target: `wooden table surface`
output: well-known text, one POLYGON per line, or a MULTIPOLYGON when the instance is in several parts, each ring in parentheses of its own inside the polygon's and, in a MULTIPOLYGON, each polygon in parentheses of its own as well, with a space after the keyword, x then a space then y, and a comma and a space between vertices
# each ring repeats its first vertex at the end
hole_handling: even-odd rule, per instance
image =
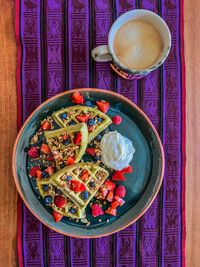
MULTIPOLYGON (((0 73, 1 77, 0 82, 0 109, 1 121, 0 125, 1 141, 0 161, 1 165, 0 170, 1 173, 0 178, 0 194, 1 198, 0 205, 0 266, 13 267, 17 265, 17 194, 12 176, 11 167, 11 161, 12 149, 17 132, 17 124, 16 83, 15 79, 16 63, 16 47, 14 29, 14 0, 0 0, 0 73)), ((186 74, 186 137, 187 141, 186 146, 187 159, 186 170, 186 232, 187 236, 186 241, 186 266, 191 267, 196 267, 200 266, 200 236, 199 232, 200 224, 200 198, 199 190, 200 182, 200 148, 199 144, 200 140, 200 74, 200 16, 200 0, 185 1, 184 8, 185 44, 186 74)))

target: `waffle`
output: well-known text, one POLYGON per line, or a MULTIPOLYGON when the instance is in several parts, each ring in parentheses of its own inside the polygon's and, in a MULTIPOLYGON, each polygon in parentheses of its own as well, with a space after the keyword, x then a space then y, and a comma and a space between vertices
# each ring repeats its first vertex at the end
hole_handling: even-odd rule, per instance
MULTIPOLYGON (((88 163, 78 163, 66 167, 60 170, 54 174, 48 179, 37 180, 37 185, 41 195, 43 198, 47 195, 51 195, 52 191, 53 185, 57 187, 62 193, 66 200, 66 204, 65 204, 64 208, 60 209, 53 204, 51 204, 52 208, 65 216, 75 218, 85 218, 85 209, 89 202, 95 195, 108 176, 109 175, 108 171, 101 167, 97 165, 88 163), (82 192, 75 192, 71 190, 71 181, 74 180, 82 183, 85 185, 88 196, 87 200, 82 198, 82 192), (87 171, 89 172, 88 180, 82 180, 81 175, 87 171), (44 192, 43 188, 43 184, 48 184, 51 188, 49 192, 44 192), (76 211, 74 214, 70 214, 69 210, 72 206, 76 211), (68 175, 72 178, 68 181, 65 181, 65 180, 68 175)), ((54 196, 52 202, 54 204, 54 196)))
POLYGON ((75 162, 79 162, 85 152, 87 146, 88 140, 88 132, 87 127, 85 123, 80 123, 73 126, 69 126, 64 128, 53 131, 48 131, 44 132, 45 137, 48 144, 51 150, 53 155, 56 162, 57 167, 60 169, 60 165, 65 162, 68 158, 70 156, 74 158, 75 162), (74 144, 74 135, 81 132, 82 136, 80 143, 77 145, 74 144), (70 141, 68 145, 64 145, 63 142, 63 134, 67 134, 69 135, 68 140, 70 141))
POLYGON ((89 142, 109 125, 113 122, 112 121, 107 115, 103 113, 99 110, 91 107, 85 106, 81 106, 77 105, 75 106, 67 107, 53 113, 52 116, 57 124, 61 127, 65 127, 71 124, 72 122, 77 124, 79 122, 76 117, 78 115, 87 115, 91 118, 95 120, 95 124, 92 128, 88 126, 88 142, 89 142), (65 113, 67 115, 66 119, 62 119, 61 115, 65 113), (102 118, 102 122, 98 123, 98 117, 102 118))

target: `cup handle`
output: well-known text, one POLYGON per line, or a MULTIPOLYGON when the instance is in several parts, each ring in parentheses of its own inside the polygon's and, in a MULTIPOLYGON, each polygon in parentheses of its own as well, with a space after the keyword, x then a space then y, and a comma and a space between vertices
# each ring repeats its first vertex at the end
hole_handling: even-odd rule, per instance
POLYGON ((102 45, 100 46, 99 46, 93 49, 92 52, 92 56, 95 61, 99 62, 112 61, 112 59, 109 48, 107 45, 102 45))

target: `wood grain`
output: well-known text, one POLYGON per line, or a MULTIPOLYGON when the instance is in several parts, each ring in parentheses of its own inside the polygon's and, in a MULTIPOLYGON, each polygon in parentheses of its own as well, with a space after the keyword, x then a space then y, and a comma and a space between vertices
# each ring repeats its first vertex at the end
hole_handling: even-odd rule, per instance
POLYGON ((0 155, 0 173, 1 171, 0 180, 0 198, 1 196, 0 205, 0 266, 12 267, 17 265, 17 195, 11 170, 11 163, 12 149, 17 131, 17 113, 16 90, 15 80, 16 62, 16 48, 14 30, 14 0, 0 0, 0 75, 0 114, 1 118, 0 127, 1 138, 0 139, 1 144, 0 155))

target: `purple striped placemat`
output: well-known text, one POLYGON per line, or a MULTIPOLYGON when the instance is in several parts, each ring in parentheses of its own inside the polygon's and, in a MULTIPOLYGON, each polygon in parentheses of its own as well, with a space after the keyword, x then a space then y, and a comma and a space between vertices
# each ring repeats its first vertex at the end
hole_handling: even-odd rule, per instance
POLYGON ((33 216, 19 198, 18 207, 18 253, 20 266, 120 266, 169 266, 185 266, 185 88, 183 44, 183 0, 177 0, 67 0, 16 0, 16 14, 15 21, 17 48, 17 82, 18 104, 18 129, 32 111, 44 100, 68 89, 92 87, 115 91, 127 97, 139 106, 149 117, 158 131, 164 146, 166 165, 163 185, 151 207, 138 221, 127 228, 117 233, 106 237, 94 239, 83 239, 67 237, 57 233, 44 226, 33 216), (95 46, 106 44, 109 30, 115 19, 125 12, 136 8, 144 8, 155 12, 164 18, 170 29, 172 36, 172 49, 164 65, 141 80, 135 81, 127 81, 116 75, 111 69, 107 63, 95 63, 91 57, 91 51, 95 46))

